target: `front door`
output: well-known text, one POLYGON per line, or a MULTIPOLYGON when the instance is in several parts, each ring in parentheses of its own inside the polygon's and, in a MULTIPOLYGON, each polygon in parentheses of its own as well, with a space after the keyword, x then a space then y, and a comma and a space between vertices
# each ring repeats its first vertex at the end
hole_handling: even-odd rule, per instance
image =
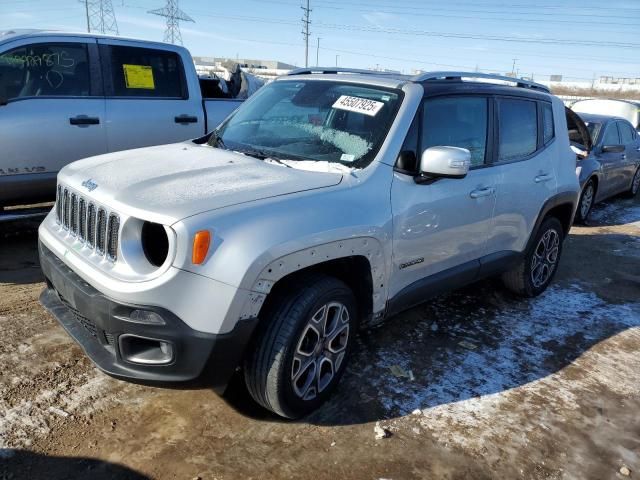
POLYGON ((94 62, 93 55, 97 57, 95 40, 65 37, 63 42, 55 38, 11 42, 0 54, 0 96, 7 105, 0 105, 0 131, 2 135, 2 153, 0 157, 0 176, 12 176, 13 180, 0 196, 16 198, 0 198, 0 202, 9 203, 13 201, 52 197, 54 193, 55 175, 65 165, 76 160, 106 152, 105 119, 105 103, 99 83, 92 80, 90 65, 94 62), (19 191, 9 191, 12 185, 20 186, 19 191))
POLYGON ((416 146, 405 146, 406 151, 415 149, 418 159, 426 148, 437 146, 451 146, 465 148, 471 152, 472 168, 464 179, 441 178, 429 184, 417 184, 411 172, 395 172, 391 192, 391 199, 393 215, 393 254, 390 296, 393 297, 405 289, 411 289, 427 277, 437 274, 449 275, 453 277, 471 279, 477 274, 479 264, 478 259, 485 254, 487 236, 490 229, 495 201, 495 174, 492 168, 487 168, 487 141, 489 128, 489 98, 478 96, 454 96, 426 99, 412 130, 418 129, 421 135, 409 135, 407 141, 415 141, 416 146))
POLYGON ((620 146, 621 143, 616 121, 611 121, 606 124, 600 143, 600 150, 597 155, 597 158, 601 164, 604 177, 602 196, 607 197, 620 192, 624 184, 625 152, 605 152, 601 149, 606 146, 620 146))

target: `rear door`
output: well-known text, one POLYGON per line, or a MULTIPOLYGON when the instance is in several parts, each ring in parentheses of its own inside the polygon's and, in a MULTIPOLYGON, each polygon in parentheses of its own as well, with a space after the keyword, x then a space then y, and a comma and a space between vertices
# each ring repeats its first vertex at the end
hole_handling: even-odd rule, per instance
POLYGON ((6 105, 0 107, 0 129, 2 141, 0 152, 0 177, 12 177, 15 188, 10 185, 0 188, 0 203, 12 201, 6 197, 49 197, 53 195, 56 174, 64 165, 82 158, 106 152, 106 139, 104 127, 105 113, 105 101, 102 93, 96 43, 95 39, 66 37, 41 37, 16 41, 4 46, 0 54, 0 96, 8 101, 6 105))
POLYGON ((557 191, 557 183, 554 166, 554 148, 549 148, 552 143, 556 141, 556 124, 553 120, 564 114, 562 108, 545 101, 536 101, 526 98, 501 96, 496 98, 498 126, 497 139, 498 147, 494 167, 498 175, 496 210, 494 218, 494 224, 489 243, 490 253, 496 254, 523 251, 542 207, 557 191))
POLYGON ((200 136, 204 133, 204 113, 198 86, 195 80, 196 88, 189 84, 185 66, 179 50, 170 46, 165 49, 148 48, 132 45, 124 41, 100 39, 100 54, 105 75, 106 109, 107 122, 106 131, 109 151, 115 151, 182 141, 200 136))

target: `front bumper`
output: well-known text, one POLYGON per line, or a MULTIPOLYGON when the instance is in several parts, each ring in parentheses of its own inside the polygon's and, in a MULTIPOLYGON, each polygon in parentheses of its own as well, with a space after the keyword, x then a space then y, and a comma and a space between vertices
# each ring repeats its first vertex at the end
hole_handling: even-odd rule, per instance
POLYGON ((191 328, 173 313, 163 308, 145 305, 126 304, 112 300, 84 281, 40 242, 39 249, 41 266, 47 282, 47 287, 40 296, 41 303, 79 344, 98 367, 110 375, 124 379, 156 383, 190 382, 199 378, 219 391, 224 389, 240 362, 257 321, 253 319, 239 321, 231 332, 223 334, 214 334, 197 331, 191 328), (128 336, 170 345, 170 359, 161 364, 154 364, 133 362, 124 357, 122 340, 128 336), (129 318, 134 309, 157 314, 164 320, 164 324, 141 323, 129 318))

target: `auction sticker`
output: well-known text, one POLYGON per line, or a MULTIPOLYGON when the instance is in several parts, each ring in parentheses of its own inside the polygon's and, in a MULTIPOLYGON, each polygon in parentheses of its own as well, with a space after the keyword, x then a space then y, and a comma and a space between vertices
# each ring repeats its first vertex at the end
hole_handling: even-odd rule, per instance
POLYGON ((343 95, 332 105, 333 108, 355 112, 370 116, 376 116, 385 103, 363 98, 343 95))
POLYGON ((131 89, 155 89, 152 67, 150 66, 123 64, 124 75, 126 88, 131 89))

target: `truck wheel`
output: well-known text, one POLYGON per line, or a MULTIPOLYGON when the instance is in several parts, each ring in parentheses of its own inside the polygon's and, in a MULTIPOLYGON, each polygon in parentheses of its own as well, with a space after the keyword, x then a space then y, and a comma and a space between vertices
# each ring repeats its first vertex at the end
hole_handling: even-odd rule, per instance
POLYGON ((640 169, 639 167, 636 171, 632 181, 631 187, 629 189, 626 193, 626 196, 632 198, 636 196, 636 195, 640 189, 640 169))
POLYGON ((575 223, 586 224, 589 215, 592 209, 595 199, 596 189, 594 181, 590 179, 586 184, 582 191, 579 202, 575 217, 575 223))
POLYGON ((245 381, 252 398, 264 407, 283 417, 298 418, 314 410, 327 399, 338 383, 345 369, 355 334, 357 319, 356 301, 352 292, 341 280, 324 275, 313 274, 297 279, 290 289, 271 304, 266 316, 261 320, 263 325, 245 362, 245 381))
POLYGON ((503 274, 502 281, 508 289, 519 295, 527 297, 534 297, 542 293, 551 282, 556 272, 562 250, 563 240, 563 229, 561 223, 556 218, 552 217, 543 221, 531 245, 520 262, 514 269, 503 274))

